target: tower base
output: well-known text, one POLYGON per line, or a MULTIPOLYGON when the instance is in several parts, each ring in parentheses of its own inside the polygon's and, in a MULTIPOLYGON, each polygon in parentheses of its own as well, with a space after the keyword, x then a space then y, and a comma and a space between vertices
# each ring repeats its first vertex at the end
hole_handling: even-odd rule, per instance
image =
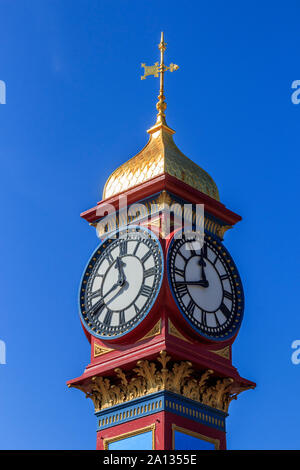
POLYGON ((200 403, 169 391, 163 390, 137 399, 96 412, 97 420, 97 450, 209 450, 226 449, 226 443, 225 420, 228 414, 222 411, 200 403))

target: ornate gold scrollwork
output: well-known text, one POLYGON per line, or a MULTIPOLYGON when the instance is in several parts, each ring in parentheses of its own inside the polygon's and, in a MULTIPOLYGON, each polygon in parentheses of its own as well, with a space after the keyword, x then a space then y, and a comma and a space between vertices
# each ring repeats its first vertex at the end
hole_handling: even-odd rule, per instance
POLYGON ((208 370, 196 373, 189 361, 182 361, 179 363, 174 363, 171 357, 167 355, 166 351, 161 351, 155 362, 150 362, 147 360, 139 360, 136 367, 131 371, 125 373, 119 368, 115 369, 116 378, 106 378, 99 376, 92 377, 89 381, 82 384, 72 386, 81 390, 85 393, 87 398, 91 398, 95 407, 95 411, 99 411, 161 390, 165 390, 173 392, 217 409, 227 412, 230 402, 235 399, 240 392, 249 388, 235 385, 233 378, 224 378, 214 377, 214 370, 208 370))

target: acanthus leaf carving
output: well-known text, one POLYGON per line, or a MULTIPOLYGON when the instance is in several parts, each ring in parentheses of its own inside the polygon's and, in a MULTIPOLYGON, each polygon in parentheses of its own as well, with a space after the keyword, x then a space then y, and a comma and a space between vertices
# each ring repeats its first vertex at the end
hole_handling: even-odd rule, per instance
POLYGON ((183 396, 190 399, 223 411, 227 413, 230 402, 234 399, 237 399, 237 395, 242 391, 251 387, 234 386, 234 380, 228 377, 222 378, 213 376, 214 371, 209 369, 202 372, 195 372, 190 361, 182 361, 178 363, 174 363, 171 357, 167 355, 166 351, 161 351, 155 362, 150 362, 147 360, 139 360, 136 367, 129 372, 131 373, 126 373, 119 368, 115 369, 116 378, 106 378, 99 376, 92 377, 89 382, 73 386, 85 392, 87 398, 91 398, 97 411, 147 395, 162 390, 166 390, 183 396))

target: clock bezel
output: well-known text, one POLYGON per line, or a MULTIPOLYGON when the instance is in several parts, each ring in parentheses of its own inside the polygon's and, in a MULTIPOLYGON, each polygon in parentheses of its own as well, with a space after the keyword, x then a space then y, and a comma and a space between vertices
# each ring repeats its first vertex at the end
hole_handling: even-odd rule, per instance
POLYGON ((149 314, 154 308, 158 296, 160 292, 164 276, 164 255, 160 240, 153 231, 149 230, 147 227, 139 225, 130 225, 130 226, 121 228, 110 233, 97 247, 92 253, 86 265, 81 277, 78 294, 79 310, 80 319, 84 329, 85 329, 88 334, 102 341, 107 341, 111 342, 119 340, 131 334, 134 330, 139 329, 140 326, 149 315, 149 314), (158 282, 156 292, 144 315, 135 323, 132 326, 132 327, 121 333, 112 335, 99 334, 88 325, 84 317, 82 305, 82 288, 87 274, 94 266, 105 249, 106 249, 105 244, 116 235, 127 232, 129 231, 135 231, 146 232, 152 235, 150 237, 156 241, 159 251, 161 263, 160 264, 161 271, 160 272, 160 278, 158 282), (97 258, 94 261, 93 258, 97 258), (92 268, 90 267, 92 263, 92 268))
POLYGON ((166 269, 167 273, 169 290, 172 298, 175 303, 180 319, 181 319, 192 328, 192 332, 206 341, 219 343, 224 342, 232 342, 239 330, 243 319, 245 302, 244 301, 244 293, 241 279, 233 258, 227 249, 218 238, 206 232, 204 234, 204 239, 213 245, 216 245, 217 249, 226 254, 221 256, 226 266, 226 271, 229 271, 233 279, 234 286, 234 293, 236 296, 236 307, 233 322, 225 333, 217 336, 211 334, 207 334, 196 326, 188 317, 181 306, 173 287, 171 271, 171 264, 170 259, 172 255, 172 248, 177 239, 175 236, 180 230, 173 233, 168 245, 167 250, 166 269))

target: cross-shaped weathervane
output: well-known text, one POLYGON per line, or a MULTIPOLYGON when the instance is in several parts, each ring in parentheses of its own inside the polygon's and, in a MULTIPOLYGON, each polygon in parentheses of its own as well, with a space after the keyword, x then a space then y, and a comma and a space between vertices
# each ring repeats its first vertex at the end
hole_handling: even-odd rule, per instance
POLYGON ((158 98, 158 102, 156 106, 158 111, 157 122, 165 122, 165 115, 166 105, 164 93, 164 75, 165 71, 169 70, 171 72, 176 71, 179 67, 178 65, 171 63, 168 67, 164 63, 164 53, 166 49, 166 45, 167 45, 164 41, 164 34, 162 31, 161 36, 161 40, 158 46, 160 50, 160 65, 157 61, 153 66, 148 66, 144 63, 140 64, 144 69, 144 75, 140 77, 143 81, 147 76, 152 75, 156 77, 160 76, 160 90, 158 98))

